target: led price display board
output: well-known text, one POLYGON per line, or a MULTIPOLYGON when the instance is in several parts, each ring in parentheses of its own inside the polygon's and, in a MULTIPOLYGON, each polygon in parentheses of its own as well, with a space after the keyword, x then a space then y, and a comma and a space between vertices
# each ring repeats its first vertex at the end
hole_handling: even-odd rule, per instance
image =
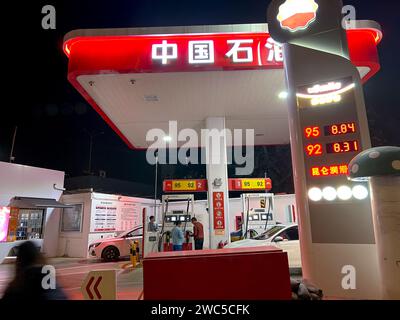
POLYGON ((345 141, 330 143, 326 145, 326 149, 328 154, 333 153, 338 153, 355 152, 359 150, 359 145, 358 141, 354 140, 355 141, 345 141))
POLYGON ((347 78, 312 84, 298 88, 296 95, 300 114, 302 121, 302 136, 304 156, 308 183, 312 184, 316 181, 321 182, 325 179, 345 179, 348 172, 348 163, 354 155, 362 150, 360 140, 360 134, 357 120, 358 118, 355 108, 350 107, 355 105, 354 96, 354 85, 351 77, 347 78))
POLYGON ((329 125, 324 127, 324 130, 325 136, 329 136, 334 135, 334 136, 347 134, 356 133, 356 125, 355 121, 350 123, 344 123, 329 125))

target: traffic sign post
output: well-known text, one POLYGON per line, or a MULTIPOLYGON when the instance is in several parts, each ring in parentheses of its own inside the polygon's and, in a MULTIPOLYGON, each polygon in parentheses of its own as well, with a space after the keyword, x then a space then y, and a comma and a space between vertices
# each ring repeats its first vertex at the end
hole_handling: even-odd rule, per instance
POLYGON ((81 287, 81 290, 85 300, 116 300, 116 270, 98 270, 96 271, 91 271, 86 277, 81 287))

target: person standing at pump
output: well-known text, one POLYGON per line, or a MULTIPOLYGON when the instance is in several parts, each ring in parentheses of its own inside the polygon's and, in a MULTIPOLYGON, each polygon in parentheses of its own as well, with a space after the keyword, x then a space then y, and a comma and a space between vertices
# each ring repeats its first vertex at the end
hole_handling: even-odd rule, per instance
POLYGON ((155 218, 154 216, 150 216, 149 221, 150 219, 148 226, 148 231, 151 232, 156 232, 158 231, 158 227, 156 223, 155 222, 155 218))
POLYGON ((191 221, 193 225, 193 235, 195 246, 195 250, 201 250, 203 249, 204 237, 204 230, 203 225, 199 222, 197 220, 194 216, 191 220, 191 221))
POLYGON ((182 222, 178 221, 176 223, 175 221, 175 226, 172 230, 171 232, 172 236, 173 251, 182 251, 182 249, 184 238, 183 232, 181 228, 180 229, 181 223, 182 222))

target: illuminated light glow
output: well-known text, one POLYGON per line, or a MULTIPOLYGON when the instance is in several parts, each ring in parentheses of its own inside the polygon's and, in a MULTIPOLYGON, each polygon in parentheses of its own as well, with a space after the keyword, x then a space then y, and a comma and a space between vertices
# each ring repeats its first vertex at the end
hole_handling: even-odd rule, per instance
POLYGON ((292 32, 296 32, 300 30, 304 30, 308 28, 308 26, 316 20, 316 15, 319 5, 313 0, 288 0, 279 7, 279 11, 277 19, 280 23, 281 28, 288 30, 292 32))
POLYGON ((307 89, 307 92, 310 94, 317 94, 340 90, 342 87, 342 83, 340 82, 329 82, 328 84, 322 85, 317 84, 312 87, 307 89))
POLYGON ((240 40, 228 40, 227 43, 229 44, 233 44, 232 48, 225 54, 228 58, 232 57, 232 60, 234 63, 238 63, 253 62, 253 56, 252 47, 241 47, 241 44, 252 44, 254 40, 250 39, 244 39, 240 40), (239 55, 240 52, 244 52, 247 56, 240 58, 239 55))
POLYGON ((169 43, 168 44, 167 40, 163 40, 161 44, 153 44, 152 47, 152 59, 155 60, 161 60, 162 65, 163 64, 167 64, 169 59, 170 60, 174 60, 178 58, 177 49, 177 44, 169 43))
POLYGON ((68 57, 70 56, 70 48, 69 48, 67 43, 66 45, 65 43, 64 50, 68 57))
POLYGON ((337 189, 337 195, 340 200, 344 200, 345 201, 351 199, 353 194, 351 188, 347 186, 342 186, 337 189))
POLYGON ((322 200, 323 194, 321 189, 316 187, 309 189, 308 194, 309 199, 315 202, 322 200))
POLYGON ((10 209, 9 207, 0 207, 0 242, 8 241, 7 240, 8 227, 9 223, 10 209))
POLYGON ((165 142, 169 142, 172 141, 172 137, 170 136, 164 136, 163 139, 165 142))
POLYGON ((355 84, 353 83, 339 90, 332 92, 320 94, 310 94, 296 93, 296 95, 297 97, 307 99, 320 98, 328 96, 336 95, 340 95, 351 90, 355 88, 355 84))
POLYGON ((337 197, 337 192, 335 188, 331 187, 325 187, 322 191, 323 198, 328 201, 332 201, 336 199, 337 197))
POLYGON ((284 91, 283 91, 279 93, 278 97, 283 100, 286 99, 287 99, 288 95, 288 93, 284 91))
POLYGON ((331 95, 322 97, 318 97, 311 99, 311 105, 314 106, 322 105, 327 104, 336 103, 340 102, 342 98, 341 95, 333 94, 331 95))
POLYGON ((361 185, 357 185, 353 187, 352 191, 353 197, 359 200, 363 200, 367 198, 369 193, 367 188, 365 186, 361 185))

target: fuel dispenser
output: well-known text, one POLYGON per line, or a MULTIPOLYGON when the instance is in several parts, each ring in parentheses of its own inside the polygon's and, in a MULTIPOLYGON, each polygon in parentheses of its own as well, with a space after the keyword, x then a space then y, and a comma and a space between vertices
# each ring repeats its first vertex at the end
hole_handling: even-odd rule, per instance
POLYGON ((160 221, 158 212, 160 205, 156 204, 154 208, 156 208, 150 212, 147 212, 147 210, 143 210, 143 214, 142 219, 143 219, 142 224, 144 226, 143 230, 142 255, 144 258, 149 253, 158 251, 158 240, 160 236, 160 221), (158 227, 158 231, 150 231, 149 228, 150 216, 154 216, 158 227))
POLYGON ((274 219, 274 213, 273 215, 274 205, 274 193, 256 193, 252 194, 241 194, 242 205, 244 217, 244 222, 242 236, 245 238, 251 238, 258 234, 262 233, 278 223, 274 219))
POLYGON ((185 239, 183 245, 183 250, 192 250, 193 246, 190 235, 193 231, 193 226, 191 222, 191 218, 194 217, 194 194, 183 194, 181 195, 162 195, 162 224, 158 240, 158 251, 172 251, 172 245, 171 232, 175 225, 175 222, 180 221, 182 222, 182 227, 185 239))

